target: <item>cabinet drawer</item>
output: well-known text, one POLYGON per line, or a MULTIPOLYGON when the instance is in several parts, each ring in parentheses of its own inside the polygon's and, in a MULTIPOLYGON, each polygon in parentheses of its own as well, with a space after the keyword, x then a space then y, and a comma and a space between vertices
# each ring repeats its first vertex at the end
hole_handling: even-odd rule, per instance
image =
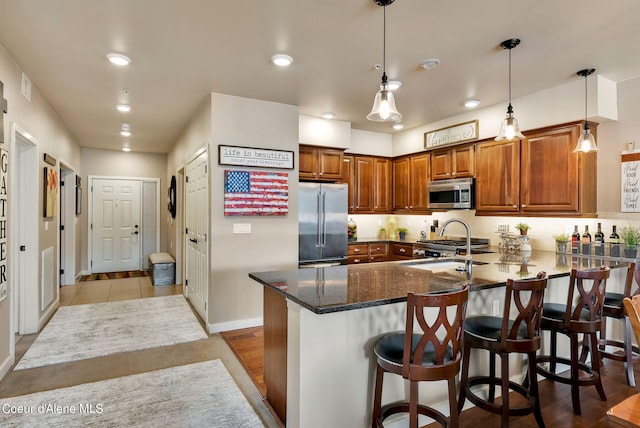
POLYGON ((348 250, 347 254, 348 256, 355 255, 355 256, 360 255, 364 256, 368 255, 369 249, 369 245, 367 244, 349 244, 348 246, 348 250))
POLYGON ((374 244, 369 244, 369 254, 373 256, 374 255, 386 255, 387 253, 387 244, 383 243, 376 243, 374 244))
POLYGON ((387 254, 386 253, 384 254, 371 254, 369 258, 370 260, 370 262, 384 262, 388 260, 387 258, 387 254))
POLYGON ((413 256, 413 245, 401 244, 391 244, 391 255, 393 259, 398 260, 406 258, 410 260, 413 256))
POLYGON ((347 256, 347 263, 350 264, 355 264, 368 263, 369 261, 369 256, 365 253, 364 253, 360 255, 351 255, 347 256))

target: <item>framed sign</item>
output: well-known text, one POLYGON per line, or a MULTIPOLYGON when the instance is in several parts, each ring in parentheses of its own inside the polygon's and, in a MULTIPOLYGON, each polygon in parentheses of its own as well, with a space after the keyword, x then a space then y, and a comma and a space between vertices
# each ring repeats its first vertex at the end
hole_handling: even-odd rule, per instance
POLYGON ((623 153, 621 157, 621 212, 640 212, 640 152, 633 152, 629 153, 623 153))
POLYGON ((219 145, 219 165, 228 165, 250 167, 294 169, 294 151, 289 151, 254 148, 233 146, 219 145))
POLYGON ((466 122, 432 131, 425 133, 424 142, 425 149, 429 149, 456 144, 469 141, 477 140, 479 136, 478 127, 478 120, 474 120, 472 121, 466 122))

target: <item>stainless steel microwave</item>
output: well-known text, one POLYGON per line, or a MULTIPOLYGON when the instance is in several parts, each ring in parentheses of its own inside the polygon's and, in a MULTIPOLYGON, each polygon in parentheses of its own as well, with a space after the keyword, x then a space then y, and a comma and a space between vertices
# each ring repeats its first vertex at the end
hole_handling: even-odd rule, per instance
POLYGON ((429 194, 428 205, 428 209, 470 209, 474 208, 475 199, 474 190, 474 182, 473 178, 462 178, 455 179, 432 181, 428 183, 428 196, 429 194))

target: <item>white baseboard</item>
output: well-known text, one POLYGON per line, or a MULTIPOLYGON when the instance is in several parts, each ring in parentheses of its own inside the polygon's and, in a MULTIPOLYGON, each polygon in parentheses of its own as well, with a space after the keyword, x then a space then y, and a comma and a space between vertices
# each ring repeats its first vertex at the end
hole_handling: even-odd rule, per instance
MULTIPOLYGON (((10 370, 12 366, 15 361, 15 355, 8 355, 0 365, 0 379, 1 381, 10 370)), ((10 340, 15 340, 12 334, 10 340)))
POLYGON ((211 324, 207 323, 207 329, 210 334, 215 333, 253 327, 259 326, 263 325, 263 317, 247 319, 227 322, 221 323, 211 324))
POLYGON ((77 274, 76 279, 76 280, 80 277, 82 276, 91 274, 91 272, 86 270, 82 270, 84 271, 81 271, 77 274))

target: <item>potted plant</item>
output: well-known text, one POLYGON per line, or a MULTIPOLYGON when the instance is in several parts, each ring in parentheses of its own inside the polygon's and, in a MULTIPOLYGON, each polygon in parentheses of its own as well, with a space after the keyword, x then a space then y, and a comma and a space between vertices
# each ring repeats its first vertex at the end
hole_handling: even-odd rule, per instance
POLYGON ((630 225, 622 227, 620 235, 621 239, 624 244, 624 253, 626 258, 635 258, 637 253, 638 246, 640 243, 640 230, 637 226, 630 225))
POLYGON ((570 236, 565 233, 561 233, 563 234, 553 235, 553 237, 556 243, 557 251, 559 253, 565 253, 567 248, 567 245, 570 240, 570 236))
POLYGON ((519 230, 521 235, 527 235, 528 229, 529 231, 530 227, 528 224, 524 223, 520 222, 522 223, 518 223, 515 227, 518 231, 519 230))
POLYGON ((404 241, 406 237, 407 229, 408 228, 399 227, 398 230, 399 239, 402 241, 404 241))

